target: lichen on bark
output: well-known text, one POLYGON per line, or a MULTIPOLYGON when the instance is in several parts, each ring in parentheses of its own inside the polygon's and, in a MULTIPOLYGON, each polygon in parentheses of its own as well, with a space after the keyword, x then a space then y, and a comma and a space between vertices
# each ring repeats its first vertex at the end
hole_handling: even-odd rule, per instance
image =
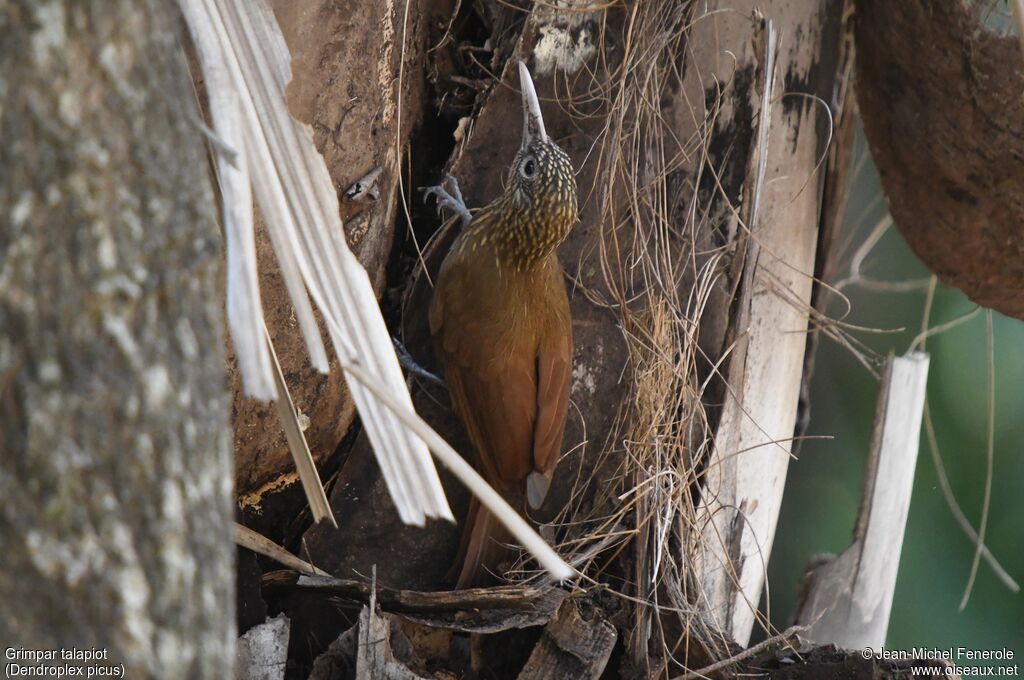
POLYGON ((0 6, 0 215, 0 365, 0 623, 0 637, 8 646, 38 649, 102 646, 130 677, 230 677, 233 657, 232 497, 229 417, 224 364, 220 240, 192 92, 180 52, 177 21, 165 2, 26 0, 0 6))

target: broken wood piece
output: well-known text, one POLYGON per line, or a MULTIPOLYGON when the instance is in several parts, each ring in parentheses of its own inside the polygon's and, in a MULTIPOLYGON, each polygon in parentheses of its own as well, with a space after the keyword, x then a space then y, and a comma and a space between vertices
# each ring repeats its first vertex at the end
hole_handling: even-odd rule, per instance
POLYGON ((337 637, 315 660, 308 680, 334 680, 339 677, 347 677, 351 675, 351 670, 358 648, 359 625, 357 623, 337 637))
POLYGON ((928 354, 913 353, 890 360, 882 382, 865 478, 865 487, 854 533, 854 543, 839 556, 812 569, 806 576, 805 594, 799 606, 798 623, 806 625, 808 638, 820 643, 831 643, 847 649, 881 648, 885 640, 910 501, 918 451, 929 362, 928 354))
POLYGON ((715 437, 686 558, 695 565, 694 581, 701 586, 693 598, 705 626, 720 631, 744 648, 752 631, 783 497, 801 387, 818 231, 821 150, 827 145, 828 111, 812 106, 796 117, 778 95, 775 80, 785 74, 802 73, 801 82, 829 52, 829 39, 807 49, 793 50, 793 35, 824 29, 820 3, 800 1, 774 7, 771 20, 751 35, 749 18, 758 3, 711 3, 708 17, 690 32, 696 73, 727 74, 737 67, 732 60, 738 58, 751 73, 757 73, 759 97, 753 90, 733 104, 759 108, 757 138, 746 160, 747 187, 738 220, 742 223, 736 245, 742 267, 734 276, 742 283, 729 324, 729 362, 724 376, 728 385, 715 437), (730 60, 724 60, 719 36, 728 36, 730 60), (719 6, 730 10, 711 16, 719 6))
MULTIPOLYGON (((546 625, 550 621, 567 595, 566 591, 556 588, 540 588, 520 586, 503 586, 451 591, 425 592, 394 589, 378 585, 375 594, 378 605, 384 611, 400 614, 411 621, 431 627, 471 633, 493 633, 506 630, 546 625)), ((341 608, 347 604, 364 604, 370 601, 373 591, 369 582, 341 579, 325 576, 304 576, 292 571, 274 571, 263 576, 263 587, 268 590, 297 590, 331 597, 341 608)))
POLYGON ((273 373, 277 395, 275 402, 275 409, 282 427, 314 521, 318 523, 325 518, 336 530, 338 526, 325 492, 313 457, 306 439, 290 392, 288 387, 268 329, 264 323, 263 330, 272 361, 273 373))
POLYGON ((281 680, 284 676, 290 632, 290 621, 284 613, 252 628, 238 639, 236 654, 236 679, 241 680, 281 680))
POLYGON ((269 558, 300 573, 325 576, 330 576, 326 572, 297 557, 269 539, 241 524, 235 522, 234 529, 234 540, 237 545, 269 558))
POLYGON ((601 677, 617 639, 617 630, 605 617, 601 610, 573 598, 563 602, 554 618, 545 628, 541 638, 518 677, 519 680, 581 680, 601 677))
POLYGON ((359 620, 359 633, 356 672, 356 680, 426 680, 425 676, 420 675, 412 671, 396 657, 392 647, 392 627, 388 616, 377 612, 373 604, 363 607, 359 620))

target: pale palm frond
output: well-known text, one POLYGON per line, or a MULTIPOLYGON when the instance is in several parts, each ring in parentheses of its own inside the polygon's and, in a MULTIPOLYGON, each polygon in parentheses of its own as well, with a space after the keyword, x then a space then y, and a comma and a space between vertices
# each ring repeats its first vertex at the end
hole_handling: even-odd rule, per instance
MULTIPOLYGON (((347 246, 339 214, 338 200, 323 160, 313 145, 311 128, 296 121, 287 110, 283 92, 291 78, 289 52, 271 10, 264 2, 235 2, 231 0, 181 0, 180 4, 196 44, 207 85, 215 131, 234 152, 233 164, 219 152, 218 168, 231 179, 222 184, 230 260, 247 262, 230 266, 229 307, 239 305, 229 318, 245 389, 255 397, 277 396, 268 348, 258 346, 264 342, 254 255, 251 208, 246 177, 250 177, 314 367, 326 373, 327 359, 310 304, 310 296, 323 316, 331 342, 342 363, 361 362, 371 374, 411 407, 410 398, 367 273, 347 246)), ((375 400, 362 384, 350 381, 350 391, 380 463, 391 496, 403 522, 422 526, 427 517, 453 518, 426 445, 375 400)))

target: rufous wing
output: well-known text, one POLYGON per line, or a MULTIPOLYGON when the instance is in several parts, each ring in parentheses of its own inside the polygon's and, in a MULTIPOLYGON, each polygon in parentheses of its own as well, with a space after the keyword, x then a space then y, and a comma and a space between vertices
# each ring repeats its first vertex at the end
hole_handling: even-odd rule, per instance
POLYGON ((541 345, 536 361, 538 378, 537 401, 537 414, 534 433, 533 470, 527 478, 527 500, 532 508, 539 508, 546 495, 561 452, 568 411, 571 383, 571 365, 572 341, 571 326, 567 324, 564 329, 560 329, 541 345))
POLYGON ((430 311, 430 323, 437 355, 454 409, 462 421, 480 460, 486 479, 505 493, 525 478, 533 468, 533 447, 537 389, 536 340, 506 322, 506 317, 477 299, 481 286, 462 268, 452 267, 440 281, 430 311), (452 293, 453 287, 461 282, 458 295, 452 293))

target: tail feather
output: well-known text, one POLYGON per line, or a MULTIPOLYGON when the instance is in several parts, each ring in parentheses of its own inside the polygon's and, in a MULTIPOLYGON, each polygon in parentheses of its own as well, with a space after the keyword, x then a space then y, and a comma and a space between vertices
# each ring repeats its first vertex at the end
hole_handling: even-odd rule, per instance
POLYGON ((507 546, 512 537, 505 527, 474 497, 471 501, 457 556, 449 575, 449 580, 455 580, 457 590, 481 585, 495 574, 502 560, 511 556, 512 552, 507 546))
POLYGON ((536 509, 540 508, 549 490, 554 470, 553 468, 546 473, 534 471, 527 478, 527 499, 531 508, 536 509))

